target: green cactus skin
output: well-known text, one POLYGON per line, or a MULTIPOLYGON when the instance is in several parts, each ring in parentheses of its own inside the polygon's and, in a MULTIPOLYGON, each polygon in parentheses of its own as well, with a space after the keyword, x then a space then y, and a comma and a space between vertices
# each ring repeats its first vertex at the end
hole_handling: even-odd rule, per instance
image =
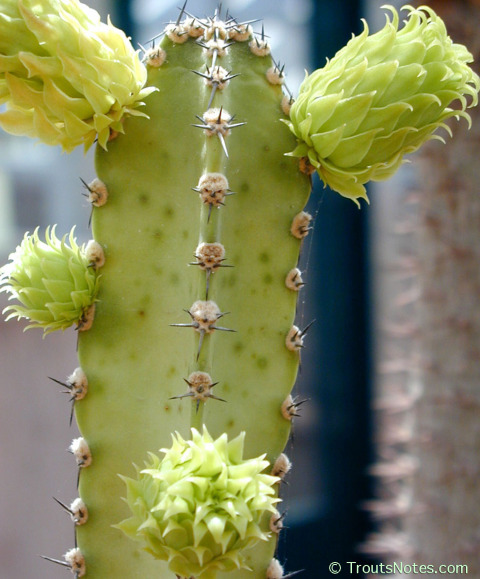
MULTIPOLYGON (((233 78, 223 90, 217 90, 211 105, 236 115, 235 122, 245 122, 225 138, 228 158, 218 136, 207 136, 204 130, 193 126, 207 109, 212 89, 193 70, 205 73, 213 58, 191 38, 182 45, 165 38, 161 44, 167 59, 160 68, 149 67, 149 84, 161 89, 146 100, 145 112, 151 119, 130 118, 125 121, 125 134, 110 142, 107 151, 97 149, 96 172, 108 188, 108 203, 93 210, 92 233, 104 249, 105 259, 93 328, 79 338, 79 360, 89 380, 89 396, 75 404, 77 423, 92 452, 92 465, 81 471, 79 493, 89 509, 89 522, 77 530, 78 544, 87 562, 87 575, 94 577, 169 577, 173 575, 112 526, 128 516, 126 505, 119 499, 127 492, 118 474, 134 475, 133 463, 142 465, 147 452, 170 446, 170 434, 176 431, 188 438, 190 429, 205 424, 214 438, 226 432, 231 439, 246 430, 245 457, 255 457, 266 452, 271 465, 286 446, 291 424, 282 414, 281 405, 293 388, 299 363, 299 352, 286 349, 285 339, 294 321, 297 293, 285 287, 285 276, 297 264, 301 241, 290 233, 292 219, 304 208, 310 189, 309 179, 298 171, 298 161, 284 156, 296 142, 281 120, 282 87, 268 83, 265 72, 272 67, 272 58, 253 55, 247 42, 235 42, 216 63, 240 78, 233 78), (197 359, 200 335, 191 328, 171 326, 191 322, 187 312, 195 301, 206 298, 206 272, 192 264, 199 242, 221 242, 225 248, 227 264, 210 275, 208 300, 214 300, 225 315, 218 324, 236 332, 217 331, 205 336, 197 359), (203 174, 214 172, 225 174, 234 195, 224 198, 225 205, 211 210, 194 190, 203 174), (191 399, 170 400, 188 391, 184 380, 195 370, 207 371, 216 383, 215 394, 227 403, 212 399, 198 405, 191 399)), ((247 563, 254 571, 231 572, 228 577, 263 578, 274 553, 276 536, 267 544, 246 552, 247 563)))

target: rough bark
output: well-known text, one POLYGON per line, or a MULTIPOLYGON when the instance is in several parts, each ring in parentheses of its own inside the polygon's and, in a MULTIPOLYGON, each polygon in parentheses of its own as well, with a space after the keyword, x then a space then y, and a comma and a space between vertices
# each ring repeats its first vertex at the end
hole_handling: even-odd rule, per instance
MULTIPOLYGON (((480 457, 480 278, 480 166, 478 159, 480 140, 480 110, 472 109, 472 127, 469 131, 465 122, 451 124, 455 137, 445 148, 433 142, 417 156, 415 171, 408 172, 404 190, 392 204, 397 213, 391 217, 397 228, 389 233, 390 258, 380 255, 382 291, 391 289, 380 330, 387 341, 381 347, 378 367, 379 385, 376 405, 378 412, 378 461, 371 471, 379 480, 378 499, 366 505, 379 522, 379 533, 368 538, 362 549, 388 563, 398 562, 434 565, 467 565, 469 575, 479 576, 480 520, 480 457), (408 183, 412 173, 416 183, 408 183)), ((480 40, 478 33, 480 1, 432 2, 428 4, 444 19, 453 40, 468 46, 477 64, 480 57, 480 40)), ((454 575, 466 571, 447 567, 454 575)))

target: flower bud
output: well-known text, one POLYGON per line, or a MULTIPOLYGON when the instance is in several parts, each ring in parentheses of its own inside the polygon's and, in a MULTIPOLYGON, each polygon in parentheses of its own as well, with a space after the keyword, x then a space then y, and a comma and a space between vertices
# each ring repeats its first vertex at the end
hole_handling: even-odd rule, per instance
POLYGON ((301 85, 298 98, 291 107, 289 126, 300 143, 290 155, 305 158, 315 167, 324 183, 342 195, 351 198, 358 204, 358 198, 367 199, 364 184, 371 180, 382 180, 390 177, 401 165, 405 154, 413 152, 429 139, 443 139, 433 133, 441 126, 451 133, 445 122, 449 117, 463 117, 470 121, 466 108, 477 104, 480 79, 467 64, 474 59, 463 45, 453 43, 447 34, 443 21, 427 6, 417 9, 407 5, 408 17, 403 28, 399 30, 399 15, 393 7, 387 7, 392 14, 383 29, 371 36, 365 21, 363 32, 349 41, 324 67, 307 76, 301 85), (469 105, 464 95, 471 97, 469 105))
POLYGON ((35 137, 50 145, 60 144, 64 150, 70 151, 82 143, 87 150, 97 138, 100 145, 105 149, 111 132, 123 132, 122 123, 125 114, 142 115, 135 108, 142 104, 141 99, 156 89, 143 88, 146 82, 146 70, 124 33, 110 24, 101 23, 97 12, 76 0, 44 0, 40 2, 33 0, 0 0, 0 103, 7 103, 7 110, 0 114, 0 127, 13 134, 35 137))
POLYGON ((214 441, 204 426, 203 435, 192 428, 192 440, 184 440, 177 432, 170 449, 162 449, 163 459, 151 454, 149 463, 138 474, 138 480, 122 477, 127 485, 127 502, 134 516, 117 525, 128 537, 141 541, 155 558, 168 561, 169 569, 178 576, 214 578, 217 571, 229 571, 245 567, 244 550, 261 540, 266 540, 269 535, 260 528, 260 521, 265 511, 276 513, 274 505, 278 502, 273 487, 279 478, 261 473, 268 465, 263 456, 247 460, 243 459, 244 432, 230 442, 225 433, 214 441))
POLYGON ((39 239, 37 227, 33 235, 26 234, 21 244, 10 257, 11 262, 0 269, 0 290, 10 294, 10 299, 17 299, 21 304, 9 305, 3 310, 10 313, 7 318, 26 318, 32 322, 26 328, 37 327, 43 328, 45 334, 58 329, 64 330, 75 323, 80 330, 94 303, 98 289, 98 279, 94 269, 90 265, 82 249, 77 245, 72 230, 68 236, 69 246, 65 235, 60 241, 55 234, 55 226, 51 230, 47 228, 44 242, 39 239))

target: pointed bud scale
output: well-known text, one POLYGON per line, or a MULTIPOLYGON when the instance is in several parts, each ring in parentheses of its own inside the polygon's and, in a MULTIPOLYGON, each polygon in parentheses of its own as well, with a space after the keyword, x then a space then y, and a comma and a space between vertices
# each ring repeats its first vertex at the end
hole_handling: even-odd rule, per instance
POLYGON ((123 120, 126 114, 142 115, 136 108, 142 104, 141 100, 156 89, 143 88, 146 82, 146 70, 124 33, 110 24, 101 23, 97 12, 76 0, 63 0, 60 6, 58 0, 20 0, 16 2, 3 2, 0 23, 0 102, 7 102, 7 111, 0 113, 0 127, 13 134, 35 137, 50 145, 59 145, 68 152, 82 143, 87 150, 98 137, 99 144, 105 149, 112 132, 123 132, 123 120))
POLYGON ((292 105, 288 125, 298 140, 298 145, 291 155, 302 158, 307 157, 327 186, 358 203, 359 198, 367 199, 364 184, 371 180, 383 180, 392 176, 402 163, 405 154, 413 152, 429 139, 436 138, 435 131, 441 127, 450 132, 444 121, 451 117, 463 117, 470 121, 466 108, 477 104, 480 78, 468 65, 474 59, 463 45, 453 43, 448 35, 443 22, 432 9, 424 6, 420 9, 404 6, 409 15, 403 28, 399 29, 399 15, 393 7, 386 7, 392 14, 384 28, 375 34, 369 35, 368 26, 364 22, 364 32, 354 38, 321 69, 306 77, 300 88, 298 99, 292 105), (465 96, 471 97, 469 105, 465 96))
POLYGON ((259 525, 265 512, 276 513, 275 504, 280 500, 275 497, 274 487, 279 478, 261 473, 268 465, 263 456, 251 459, 243 459, 244 432, 229 442, 225 433, 214 441, 205 428, 202 434, 192 428, 192 440, 184 440, 178 433, 174 436, 172 448, 162 450, 165 456, 161 459, 152 453, 146 468, 139 472, 137 480, 123 477, 127 485, 127 503, 134 515, 118 525, 128 536, 144 543, 149 551, 158 559, 168 561, 169 569, 180 577, 215 577, 215 571, 229 571, 246 567, 242 549, 268 538, 259 525))
POLYGON ((58 329, 65 329, 76 323, 78 329, 86 329, 86 321, 91 322, 98 286, 98 279, 94 268, 89 266, 89 261, 82 248, 77 245, 73 228, 68 237, 68 246, 66 234, 61 240, 55 236, 55 227, 46 230, 45 242, 40 240, 37 228, 33 235, 26 234, 16 252, 10 255, 11 262, 0 269, 0 290, 10 294, 10 299, 17 299, 21 304, 9 305, 3 312, 10 312, 7 318, 26 318, 32 323, 26 328, 37 327, 43 328, 45 334, 58 329))

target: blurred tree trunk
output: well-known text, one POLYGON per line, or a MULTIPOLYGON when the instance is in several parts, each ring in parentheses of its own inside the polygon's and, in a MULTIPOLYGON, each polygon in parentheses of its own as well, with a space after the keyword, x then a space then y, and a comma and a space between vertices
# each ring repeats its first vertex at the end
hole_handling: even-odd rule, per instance
MULTIPOLYGON (((445 148, 433 143, 421 155, 418 174, 420 195, 419 252, 421 297, 418 305, 421 357, 420 373, 424 391, 416 409, 417 443, 414 452, 419 460, 419 469, 414 481, 414 496, 420 507, 419 514, 408 519, 406 529, 415 548, 414 560, 419 563, 444 564, 467 563, 469 575, 480 577, 480 406, 480 111, 478 107, 471 111, 472 127, 469 132, 464 121, 453 126, 454 137, 445 148)), ((466 45, 473 55, 477 72, 480 58, 480 2, 476 0, 439 1, 428 3, 445 21, 452 40, 466 45)))
MULTIPOLYGON (((467 565, 469 575, 480 578, 480 342, 480 106, 470 110, 472 129, 463 119, 451 125, 455 137, 444 146, 434 141, 420 151, 402 173, 399 184, 394 181, 381 187, 378 213, 379 242, 375 249, 379 287, 377 390, 375 405, 377 412, 377 463, 370 468, 377 481, 377 498, 365 505, 378 523, 378 531, 367 538, 361 549, 386 563, 399 562, 429 565, 467 565)), ((475 60, 474 69, 479 72, 480 50, 480 0, 429 0, 427 4, 443 18, 453 41, 467 45, 475 60)), ((463 572, 450 567, 451 576, 458 576, 463 572)))

